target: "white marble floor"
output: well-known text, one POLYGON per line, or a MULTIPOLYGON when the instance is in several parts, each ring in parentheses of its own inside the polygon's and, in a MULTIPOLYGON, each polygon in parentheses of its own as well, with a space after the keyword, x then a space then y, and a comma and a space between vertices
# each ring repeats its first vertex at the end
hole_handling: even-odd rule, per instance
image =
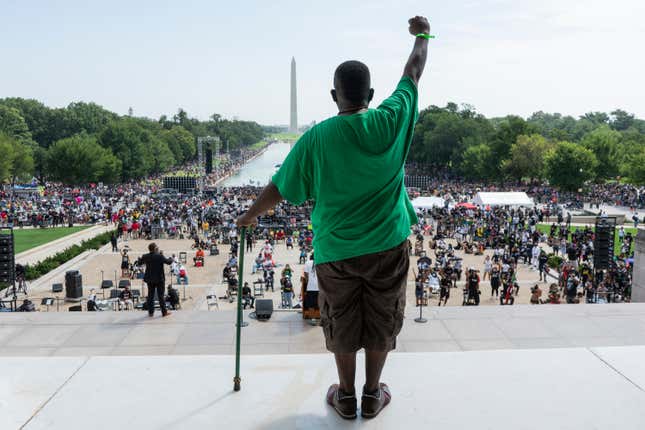
MULTIPOLYGON (((645 369, 640 365, 645 359, 645 347, 616 347, 612 348, 566 348, 556 349, 392 354, 382 377, 389 383, 394 396, 392 404, 375 420, 342 421, 322 400, 328 385, 336 379, 331 355, 265 355, 244 356, 242 362, 242 391, 232 392, 233 356, 206 356, 68 357, 0 358, 0 367, 8 377, 0 378, 0 428, 5 429, 161 429, 333 429, 356 428, 384 429, 405 428, 518 430, 523 429, 642 429, 645 422, 644 393, 645 369)), ((359 385, 364 381, 359 371, 359 385)))

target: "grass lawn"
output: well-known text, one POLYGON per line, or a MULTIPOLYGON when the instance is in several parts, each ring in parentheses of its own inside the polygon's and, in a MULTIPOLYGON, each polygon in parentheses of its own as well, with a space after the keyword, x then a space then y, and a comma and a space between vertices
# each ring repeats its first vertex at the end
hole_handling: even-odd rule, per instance
MULTIPOLYGON (((550 231, 550 224, 538 224, 537 228, 540 232, 544 232, 548 235, 550 231)), ((615 235, 614 251, 615 255, 620 253, 620 243, 617 231, 615 235)), ((624 227, 625 234, 630 233, 635 237, 637 233, 637 229, 632 227, 624 227)), ((584 230, 585 226, 573 226, 569 228, 569 232, 574 232, 580 229, 584 230)), ((558 229, 559 232, 559 226, 558 229)))
POLYGON ((40 229, 41 228, 31 229, 14 229, 15 245, 15 253, 17 254, 63 237, 83 230, 89 227, 86 226, 78 226, 70 228, 68 227, 50 228, 40 229))
POLYGON ((255 150, 260 150, 269 144, 268 143, 266 140, 262 140, 254 144, 250 147, 250 149, 255 150))
POLYGON ((292 133, 284 132, 282 133, 275 133, 270 135, 271 138, 275 138, 275 139, 288 141, 291 140, 296 140, 302 135, 298 133, 292 133))

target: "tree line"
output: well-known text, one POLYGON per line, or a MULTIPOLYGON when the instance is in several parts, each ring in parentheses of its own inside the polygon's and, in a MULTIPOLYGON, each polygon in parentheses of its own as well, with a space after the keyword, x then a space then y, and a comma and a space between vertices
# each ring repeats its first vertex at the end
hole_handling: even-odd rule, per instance
POLYGON ((639 185, 645 184, 645 121, 622 110, 616 110, 610 113, 591 112, 576 118, 555 113, 536 112, 527 119, 511 115, 501 118, 488 118, 476 112, 472 106, 449 103, 444 107, 431 106, 420 112, 409 155, 409 160, 427 164, 432 168, 462 176, 470 180, 499 182, 505 180, 547 180, 551 184, 565 190, 576 190, 588 181, 604 182, 618 180, 639 185))
POLYGON ((113 113, 94 103, 75 102, 63 108, 49 108, 37 100, 18 98, 0 99, 0 156, 0 183, 29 180, 35 176, 39 181, 52 180, 74 185, 96 182, 113 183, 126 181, 164 172, 175 166, 181 165, 196 159, 196 137, 208 135, 219 136, 223 147, 232 151, 259 142, 265 135, 263 128, 255 122, 223 119, 220 115, 214 113, 206 122, 191 117, 182 109, 171 117, 163 116, 157 120, 113 113))

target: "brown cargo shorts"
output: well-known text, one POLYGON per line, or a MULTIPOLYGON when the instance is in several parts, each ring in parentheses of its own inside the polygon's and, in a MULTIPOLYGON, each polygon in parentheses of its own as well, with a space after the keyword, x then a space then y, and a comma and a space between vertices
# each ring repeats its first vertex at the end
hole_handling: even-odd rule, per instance
POLYGON ((333 353, 350 353, 363 349, 377 351, 390 351, 396 348, 396 336, 400 333, 403 323, 406 294, 406 287, 409 264, 409 248, 407 238, 403 243, 389 250, 334 262, 320 264, 315 266, 320 293, 319 302, 321 313, 321 322, 325 336, 327 349, 333 353))

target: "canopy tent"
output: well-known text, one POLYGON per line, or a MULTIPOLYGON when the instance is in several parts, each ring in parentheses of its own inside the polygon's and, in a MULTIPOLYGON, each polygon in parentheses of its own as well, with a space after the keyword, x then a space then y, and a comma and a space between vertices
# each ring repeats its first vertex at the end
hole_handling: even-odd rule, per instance
POLYGON ((473 204, 480 206, 516 206, 533 207, 535 202, 524 192, 478 192, 473 200, 473 204))
POLYGON ((425 196, 423 197, 418 197, 411 201, 412 204, 415 209, 430 209, 434 207, 438 207, 443 208, 445 204, 445 200, 439 197, 429 196, 425 196))

